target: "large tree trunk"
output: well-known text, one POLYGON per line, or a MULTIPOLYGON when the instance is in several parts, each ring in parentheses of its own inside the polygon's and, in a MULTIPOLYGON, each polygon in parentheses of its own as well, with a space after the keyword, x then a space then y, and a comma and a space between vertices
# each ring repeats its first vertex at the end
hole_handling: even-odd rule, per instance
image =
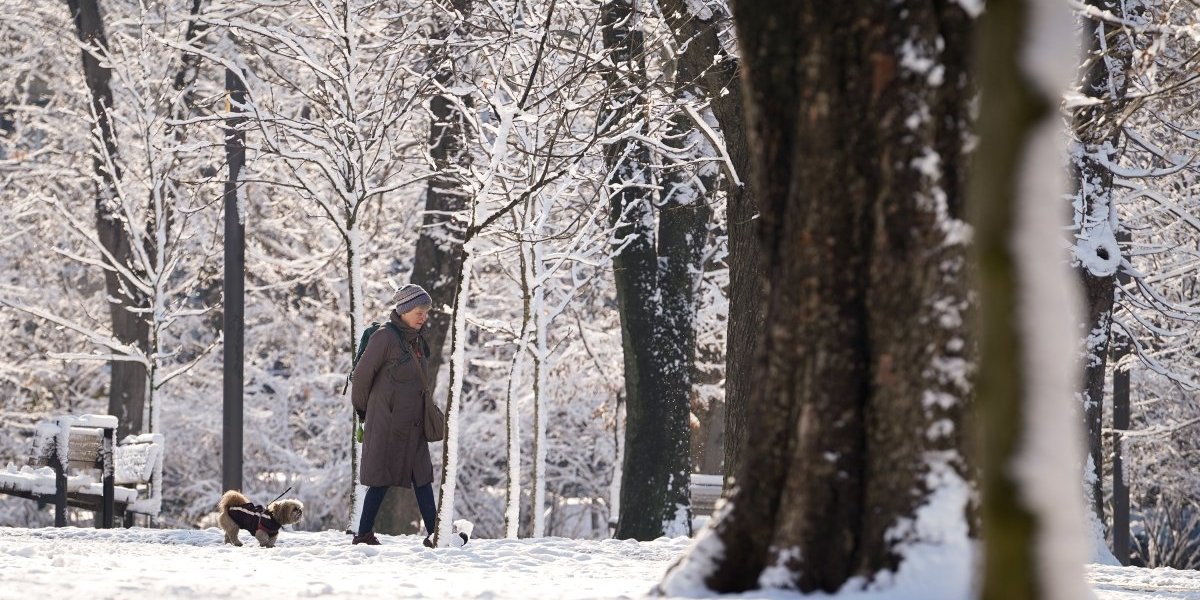
MULTIPOLYGON (((686 488, 692 468, 690 447, 691 435, 690 419, 696 359, 696 322, 698 285, 712 212, 709 206, 716 191, 716 168, 709 164, 695 173, 681 165, 703 157, 707 148, 690 117, 680 111, 672 119, 672 126, 663 144, 682 153, 681 157, 668 159, 657 187, 663 190, 658 209, 657 262, 658 266, 656 295, 658 307, 653 338, 647 350, 656 353, 658 371, 647 375, 659 381, 660 396, 641 400, 662 402, 666 418, 662 423, 668 463, 663 470, 671 484, 668 492, 675 500, 665 508, 674 510, 663 523, 665 528, 659 535, 690 532, 690 504, 686 488)), ((687 102, 697 97, 693 87, 677 84, 676 95, 678 102, 687 102)), ((635 310, 645 311, 652 303, 635 310)))
MULTIPOLYGON (((460 216, 468 208, 469 197, 460 171, 467 166, 470 157, 465 148, 465 120, 452 97, 439 93, 430 98, 430 128, 428 143, 436 174, 428 180, 425 195, 425 210, 421 232, 416 245, 411 282, 421 286, 429 293, 435 304, 423 333, 430 346, 430 384, 435 386, 451 322, 451 314, 441 308, 453 304, 464 259, 463 240, 467 224, 460 216)), ((388 534, 411 533, 420 517, 413 494, 398 492, 387 494, 376 523, 376 531, 388 534)), ((448 46, 437 46, 434 50, 435 81, 447 88, 453 88, 457 70, 448 46)), ((457 26, 448 22, 452 17, 440 14, 441 25, 431 36, 431 40, 445 40, 457 26)), ((460 17, 468 15, 473 0, 452 0, 451 5, 460 17)), ((463 102, 470 104, 469 98, 459 98, 463 102)))
MULTIPOLYGON (((627 403, 624 458, 622 466, 619 515, 615 537, 622 539, 654 539, 660 535, 676 490, 670 490, 663 468, 669 443, 660 430, 670 427, 659 411, 663 402, 652 373, 657 369, 652 351, 656 317, 652 297, 657 285, 657 260, 653 222, 654 195, 650 187, 651 151, 639 140, 625 139, 604 149, 610 173, 609 194, 610 223, 615 226, 614 243, 625 245, 612 259, 621 325, 627 403)), ((635 11, 631 0, 614 0, 600 6, 604 40, 612 66, 606 76, 611 97, 602 121, 614 124, 644 121, 644 116, 636 113, 645 106, 638 90, 644 89, 645 75, 643 33, 630 25, 635 11)))
POLYGON ((1047 73, 1070 71, 1052 63, 1060 56, 1070 63, 1073 44, 1068 35, 1056 48, 1046 48, 1049 37, 1069 28, 1070 18, 1062 4, 1059 23, 1053 19, 1054 0, 1012 0, 989 2, 979 31, 978 72, 983 93, 978 128, 981 143, 976 153, 970 193, 975 226, 980 303, 980 370, 977 380, 980 434, 983 440, 983 572, 980 578, 981 597, 988 600, 1086 597, 1082 577, 1082 549, 1062 534, 1081 534, 1082 490, 1077 481, 1083 429, 1070 404, 1077 373, 1060 362, 1069 357, 1077 336, 1065 307, 1080 300, 1070 287, 1073 281, 1056 252, 1061 245, 1059 215, 1066 213, 1055 203, 1067 185, 1059 170, 1061 134, 1057 126, 1059 90, 1048 86, 1047 73))
POLYGON ((741 86, 738 80, 739 61, 722 48, 718 32, 730 16, 717 9, 719 5, 672 0, 658 0, 658 4, 681 51, 677 59, 678 83, 698 86, 709 100, 737 181, 726 174, 727 210, 730 281, 725 380, 724 474, 731 476, 740 460, 742 445, 746 437, 746 408, 752 387, 752 369, 755 348, 762 331, 762 301, 760 252, 757 235, 758 208, 751 182, 751 158, 746 138, 741 86))
MULTIPOLYGON (((650 146, 632 138, 611 144, 604 150, 609 171, 610 220, 619 249, 613 261, 624 348, 627 413, 620 507, 616 538, 648 540, 667 534, 687 533, 691 525, 687 487, 690 468, 688 419, 691 370, 694 353, 694 277, 705 236, 708 208, 697 198, 664 197, 659 211, 650 146)), ((610 94, 602 121, 613 127, 646 122, 643 114, 645 81, 643 32, 633 24, 636 9, 630 0, 613 0, 600 7, 604 41, 612 66, 605 74, 610 94)))
MULTIPOLYGON (((121 177, 116 139, 109 110, 112 106, 111 71, 88 48, 108 49, 98 0, 66 0, 73 18, 78 39, 86 46, 82 53, 82 61, 96 125, 93 139, 93 167, 97 189, 95 204, 97 233, 103 247, 119 265, 136 273, 129 232, 126 231, 117 193, 117 183, 121 177)), ((111 361, 108 412, 118 418, 118 437, 142 431, 147 389, 147 370, 142 363, 130 361, 111 361)), ((149 328, 145 317, 137 312, 149 306, 149 299, 113 269, 105 269, 105 286, 114 336, 121 342, 137 347, 148 354, 149 342, 149 328)))
MULTIPOLYGON (((465 120, 452 97, 439 93, 430 98, 430 128, 428 143, 436 174, 428 180, 425 195, 425 212, 414 258, 412 281, 427 290, 435 302, 435 310, 431 312, 424 334, 431 347, 430 365, 433 373, 437 372, 442 362, 442 354, 450 323, 450 314, 440 309, 453 303, 453 296, 458 287, 457 276, 464 257, 462 247, 467 224, 461 214, 467 209, 469 197, 461 173, 471 159, 465 148, 465 120)), ((457 70, 453 57, 444 45, 434 49, 435 79, 442 87, 453 88, 457 70)), ((445 22, 431 36, 431 40, 445 40, 456 27, 445 22)), ((466 15, 471 9, 472 0, 453 0, 451 4, 460 15, 466 15)), ((462 102, 470 106, 470 98, 458 98, 462 102)))
MULTIPOLYGON (((1100 102, 1077 109, 1072 116, 1073 139, 1071 164, 1074 189, 1074 265, 1083 285, 1085 299, 1082 398, 1089 450, 1085 475, 1091 509, 1099 525, 1104 523, 1102 424, 1105 376, 1111 336, 1112 314, 1117 272, 1122 260, 1115 236, 1115 199, 1112 173, 1107 165, 1117 160, 1121 134, 1118 118, 1125 101, 1132 46, 1122 29, 1095 19, 1083 18, 1087 54, 1080 92, 1100 102)), ((1117 0, 1087 0, 1085 4, 1120 15, 1122 3, 1117 0)))
MULTIPOLYGON (((687 423, 687 431, 670 440, 678 445, 671 456, 677 465, 683 465, 686 453, 687 474, 696 466, 692 458, 693 435, 704 436, 703 445, 720 447, 720 442, 712 443, 709 433, 723 431, 725 423, 709 423, 710 428, 691 431, 691 415, 702 421, 692 402, 696 381, 698 292, 713 211, 709 206, 716 201, 720 167, 712 162, 702 162, 720 155, 695 121, 696 117, 704 118, 710 111, 699 108, 706 94, 698 83, 703 73, 695 69, 697 61, 677 56, 672 91, 677 107, 662 145, 674 151, 665 156, 659 172, 658 229, 657 249, 659 268, 657 280, 660 317, 653 346, 660 354, 658 358, 663 371, 652 376, 662 379, 664 398, 670 399, 672 410, 683 410, 670 421, 675 427, 687 423)), ((697 52, 691 47, 685 47, 683 54, 697 52)))
POLYGON ((766 323, 752 376, 755 386, 747 412, 748 432, 729 509, 714 526, 722 551, 710 559, 687 557, 666 579, 711 560, 706 585, 722 593, 756 589, 765 570, 783 568, 772 583, 833 593, 854 576, 870 577, 898 567, 897 545, 920 540, 918 526, 894 534, 941 485, 964 485, 962 413, 970 391, 962 377, 971 347, 965 325, 968 306, 961 201, 969 83, 962 57, 967 53, 969 20, 960 7, 911 2, 903 12, 868 1, 830 3, 783 1, 735 5, 757 197, 760 202, 766 323), (901 63, 913 54, 931 59, 930 65, 901 63))

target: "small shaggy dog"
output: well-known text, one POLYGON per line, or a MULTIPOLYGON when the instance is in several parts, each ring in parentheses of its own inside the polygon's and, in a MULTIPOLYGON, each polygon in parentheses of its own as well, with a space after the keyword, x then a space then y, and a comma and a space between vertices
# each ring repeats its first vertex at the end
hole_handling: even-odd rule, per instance
POLYGON ((244 529, 252 533, 263 547, 273 547, 282 526, 298 522, 302 516, 303 504, 297 500, 278 500, 269 504, 266 508, 252 503, 242 494, 234 489, 224 493, 218 505, 219 517, 217 522, 225 534, 225 543, 242 546, 238 538, 240 529, 244 529))

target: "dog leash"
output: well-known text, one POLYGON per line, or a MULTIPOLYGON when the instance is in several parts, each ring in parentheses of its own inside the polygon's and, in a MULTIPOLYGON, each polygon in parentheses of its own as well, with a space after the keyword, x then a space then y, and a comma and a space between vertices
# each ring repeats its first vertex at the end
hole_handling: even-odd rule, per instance
MULTIPOLYGON (((292 486, 289 486, 284 492, 279 495, 273 500, 270 502, 272 503, 280 499, 281 498, 292 489, 292 486)), ((270 503, 268 503, 269 507, 270 503)))

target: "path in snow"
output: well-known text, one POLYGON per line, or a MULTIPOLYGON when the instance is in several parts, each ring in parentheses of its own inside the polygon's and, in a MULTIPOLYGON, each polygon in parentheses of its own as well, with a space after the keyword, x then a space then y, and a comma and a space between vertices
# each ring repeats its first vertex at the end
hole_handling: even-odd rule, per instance
MULTIPOLYGON (((591 541, 550 538, 539 540, 473 540, 465 548, 423 549, 417 536, 381 536, 384 546, 352 546, 341 532, 283 532, 275 549, 259 548, 243 531, 244 548, 223 545, 218 529, 195 530, 46 528, 42 529, 0 528, 0 599, 59 598, 67 597, 145 599, 238 597, 299 598, 330 596, 364 600, 373 598, 600 599, 644 597, 689 542, 685 537, 644 543, 612 540, 591 541)), ((1127 568, 1091 565, 1087 571, 1099 600, 1200 599, 1200 572, 1127 568)), ((773 591, 747 594, 739 597, 777 600, 801 598, 796 594, 773 591)), ((883 591, 853 597, 898 598, 883 591)))
POLYGON ((0 599, 55 598, 227 598, 249 593, 254 597, 286 598, 332 596, 361 600, 371 598, 614 598, 643 596, 687 545, 688 539, 663 540, 647 543, 611 540, 584 541, 556 538, 539 540, 473 540, 464 548, 425 549, 417 536, 381 536, 383 546, 352 546, 348 536, 339 532, 283 532, 275 549, 261 548, 242 531, 243 548, 224 545, 219 530, 163 530, 138 528, 123 530, 0 528, 0 599))
POLYGON ((1093 564, 1088 566, 1088 577, 1099 600, 1147 600, 1151 599, 1200 600, 1200 571, 1181 571, 1168 568, 1148 569, 1109 566, 1093 564))

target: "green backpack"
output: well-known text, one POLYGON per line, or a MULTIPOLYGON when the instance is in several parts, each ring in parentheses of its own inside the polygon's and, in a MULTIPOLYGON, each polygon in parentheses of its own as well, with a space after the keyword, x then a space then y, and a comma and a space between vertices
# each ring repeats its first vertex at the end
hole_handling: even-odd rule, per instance
POLYGON ((374 322, 363 331, 356 349, 355 355, 353 358, 351 368, 347 375, 342 394, 346 393, 352 380, 353 371, 365 351, 367 345, 372 335, 382 327, 386 326, 403 339, 401 332, 391 321, 386 323, 374 322))

